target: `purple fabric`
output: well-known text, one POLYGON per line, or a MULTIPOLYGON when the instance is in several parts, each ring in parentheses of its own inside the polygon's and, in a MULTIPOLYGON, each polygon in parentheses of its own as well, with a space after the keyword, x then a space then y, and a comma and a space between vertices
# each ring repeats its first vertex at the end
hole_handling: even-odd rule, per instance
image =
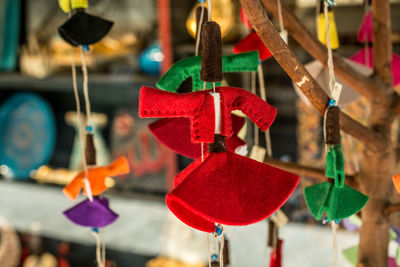
POLYGON ((392 226, 391 225, 391 229, 396 233, 396 236, 395 240, 399 245, 400 243, 400 229, 396 227, 392 226))
POLYGON ((114 222, 118 218, 118 214, 114 213, 109 207, 109 202, 107 198, 101 197, 94 197, 92 202, 88 199, 85 200, 71 208, 65 211, 64 210, 64 214, 69 220, 78 225, 88 227, 92 227, 99 228, 104 227, 114 222))
POLYGON ((352 223, 351 222, 349 218, 347 218, 343 220, 342 221, 343 226, 349 231, 352 232, 354 232, 360 228, 360 227, 352 223))

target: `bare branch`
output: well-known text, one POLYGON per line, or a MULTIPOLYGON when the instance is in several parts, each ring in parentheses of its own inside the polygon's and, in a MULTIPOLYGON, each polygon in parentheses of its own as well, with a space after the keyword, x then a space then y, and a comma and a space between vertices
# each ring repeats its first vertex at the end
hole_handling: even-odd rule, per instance
POLYGON ((374 61, 374 71, 386 84, 392 85, 392 71, 391 69, 392 53, 391 28, 390 1, 388 0, 382 0, 378 1, 372 1, 372 13, 374 26, 373 29, 373 39, 374 47, 373 45, 374 61))
MULTIPOLYGON (((328 97, 319 85, 300 62, 282 39, 275 29, 273 25, 266 15, 258 0, 241 0, 242 6, 247 16, 253 27, 261 39, 271 52, 276 60, 309 100, 317 109, 322 114, 324 114, 328 101, 328 97)), ((340 117, 341 129, 361 141, 369 148, 373 151, 380 151, 388 146, 388 140, 381 135, 375 132, 346 115, 341 112, 340 117)))
POLYGON ((384 211, 385 215, 389 215, 393 213, 398 212, 400 211, 400 203, 395 203, 397 204, 391 204, 386 207, 384 211))
MULTIPOLYGON (((282 15, 285 28, 296 41, 313 57, 326 66, 327 66, 327 50, 325 46, 318 41, 315 37, 299 20, 287 7, 282 4, 282 15)), ((335 73, 339 79, 368 99, 373 98, 375 94, 380 88, 379 84, 373 79, 364 76, 355 70, 338 54, 334 52, 333 57, 335 73)), ((275 18, 278 18, 277 4, 277 0, 261 0, 267 9, 272 13, 275 18)))
MULTIPOLYGON (((322 169, 298 164, 289 162, 285 162, 278 160, 270 158, 265 158, 264 163, 268 164, 275 167, 282 169, 286 171, 294 173, 300 176, 301 177, 307 177, 317 179, 322 182, 322 181, 326 181, 328 179, 325 174, 325 171, 322 169)), ((346 173, 346 178, 345 182, 350 186, 354 187, 358 186, 354 175, 347 175, 346 173)))

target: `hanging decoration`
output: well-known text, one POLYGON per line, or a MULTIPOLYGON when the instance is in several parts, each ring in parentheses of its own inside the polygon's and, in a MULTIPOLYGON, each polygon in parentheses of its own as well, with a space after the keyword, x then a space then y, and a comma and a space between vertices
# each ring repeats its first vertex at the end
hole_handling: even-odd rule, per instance
POLYGON ((320 0, 319 3, 319 13, 317 17, 317 36, 320 42, 326 46, 328 46, 327 41, 329 35, 331 49, 335 50, 335 49, 339 48, 339 41, 337 29, 334 14, 332 7, 334 5, 329 5, 328 8, 328 13, 327 17, 324 13, 324 4, 327 0, 320 0), (326 26, 329 24, 329 27, 326 26))
POLYGON ((110 209, 108 199, 100 196, 107 188, 105 183, 106 177, 111 176, 125 174, 129 172, 129 166, 127 160, 122 157, 116 160, 109 165, 104 167, 96 167, 97 162, 96 157, 96 150, 94 142, 93 129, 91 118, 91 104, 89 99, 88 74, 85 58, 85 53, 90 50, 89 45, 96 43, 100 40, 108 33, 112 26, 113 22, 87 14, 88 0, 60 0, 59 5, 64 12, 68 13, 70 18, 62 25, 59 28, 59 33, 64 40, 73 46, 80 46, 81 52, 83 79, 83 90, 85 102, 86 114, 86 133, 84 142, 82 135, 80 103, 76 78, 76 70, 73 55, 73 48, 71 48, 71 63, 73 86, 77 110, 77 129, 81 146, 81 150, 84 154, 82 158, 83 164, 83 170, 64 188, 63 192, 74 201, 82 189, 89 198, 64 212, 64 215, 72 222, 78 225, 92 228, 92 234, 96 240, 96 258, 98 267, 105 267, 105 243, 101 240, 99 227, 104 227, 112 223, 117 219, 118 215, 110 209))
MULTIPOLYGON (((334 183, 326 182, 307 187, 304 192, 306 203, 312 215, 318 220, 322 218, 324 212, 326 212, 326 221, 331 222, 337 222, 358 212, 364 207, 368 200, 368 197, 344 184, 345 179, 344 168, 344 161, 341 143, 339 113, 339 109, 338 104, 342 87, 335 79, 330 35, 326 35, 326 41, 328 49, 328 66, 330 79, 329 86, 332 97, 325 112, 324 123, 324 135, 326 147, 326 164, 325 173, 328 178, 334 179, 334 183)), ((324 12, 327 32, 330 32, 330 22, 328 18, 329 14, 329 4, 324 1, 324 12)))
MULTIPOLYGON (((359 29, 357 37, 358 42, 364 44, 364 48, 363 48, 350 57, 351 60, 358 63, 368 67, 368 68, 372 69, 374 60, 373 55, 373 28, 372 15, 370 9, 370 5, 367 3, 366 11, 359 29)), ((393 53, 392 56, 392 61, 391 65, 393 80, 393 84, 396 88, 400 83, 400 55, 393 53)))

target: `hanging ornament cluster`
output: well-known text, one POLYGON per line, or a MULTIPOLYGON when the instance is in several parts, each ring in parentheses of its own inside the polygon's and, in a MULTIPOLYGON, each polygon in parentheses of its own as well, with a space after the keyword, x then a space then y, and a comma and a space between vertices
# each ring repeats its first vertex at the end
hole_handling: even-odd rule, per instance
POLYGON ((104 227, 114 222, 119 216, 110 209, 108 199, 100 195, 107 189, 105 181, 107 177, 125 174, 129 172, 129 166, 127 160, 123 157, 117 159, 107 166, 102 166, 96 167, 96 151, 93 136, 93 127, 91 121, 91 110, 90 106, 87 69, 85 59, 85 54, 89 49, 89 45, 96 43, 104 37, 109 31, 113 23, 104 19, 87 14, 86 11, 88 4, 87 0, 59 0, 59 5, 64 12, 68 13, 70 18, 62 25, 59 28, 59 32, 62 38, 73 46, 80 46, 81 52, 83 79, 83 91, 85 100, 86 114, 86 134, 85 143, 82 136, 80 105, 76 75, 76 70, 71 47, 71 60, 73 87, 77 110, 77 129, 81 146, 81 150, 84 154, 82 158, 84 170, 76 175, 74 179, 65 187, 63 191, 66 196, 73 200, 78 196, 82 189, 88 198, 71 208, 65 211, 64 214, 70 221, 78 225, 92 228, 92 233, 96 239, 97 247, 96 255, 98 267, 105 267, 105 256, 104 241, 102 244, 99 234, 99 228, 104 227))
MULTIPOLYGON (((312 215, 318 220, 322 219, 323 213, 326 213, 325 221, 330 222, 337 222, 358 212, 364 207, 368 200, 368 197, 344 184, 345 180, 344 164, 344 160, 342 151, 340 129, 340 118, 339 120, 340 111, 337 105, 339 101, 342 87, 335 79, 332 55, 331 39, 331 35, 326 35, 326 40, 328 51, 329 86, 331 98, 326 109, 324 119, 324 136, 326 147, 326 164, 325 173, 328 178, 333 179, 333 182, 328 181, 305 188, 304 192, 306 203, 312 215)), ((331 24, 329 18, 329 12, 332 12, 330 3, 324 2, 324 12, 327 32, 330 32, 331 24)))
POLYGON ((254 72, 259 70, 259 52, 238 53, 232 56, 222 56, 221 30, 219 25, 212 20, 211 10, 202 5, 197 11, 199 28, 197 32, 196 54, 201 50, 201 55, 179 61, 163 76, 157 84, 158 89, 142 86, 139 102, 139 116, 143 118, 165 118, 150 125, 149 128, 160 141, 177 152, 195 159, 196 160, 175 177, 173 190, 166 197, 167 206, 182 222, 196 229, 209 233, 214 233, 216 237, 220 237, 220 253, 210 254, 210 266, 221 266, 226 260, 223 254, 225 241, 222 225, 248 225, 267 218, 283 205, 295 188, 299 180, 298 176, 240 155, 238 147, 246 144, 236 136, 245 120, 232 114, 232 111, 240 110, 263 131, 267 130, 275 119, 276 109, 257 96, 243 89, 226 86, 218 86, 223 79, 223 72, 254 72))
MULTIPOLYGON (((358 42, 364 44, 364 48, 363 48, 350 57, 351 60, 358 63, 373 69, 373 26, 372 15, 370 9, 370 3, 366 3, 365 13, 358 33, 357 38, 358 42)), ((393 80, 393 84, 396 88, 400 83, 400 55, 393 53, 392 56, 392 61, 391 65, 393 80)))

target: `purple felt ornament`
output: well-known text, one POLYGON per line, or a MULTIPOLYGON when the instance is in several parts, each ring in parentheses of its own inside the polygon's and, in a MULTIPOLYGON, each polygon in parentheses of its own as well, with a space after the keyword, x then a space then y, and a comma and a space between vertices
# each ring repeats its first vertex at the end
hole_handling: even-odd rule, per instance
POLYGON ((101 197, 94 197, 92 202, 88 199, 85 200, 71 208, 65 211, 64 210, 64 215, 71 221, 76 224, 81 226, 99 228, 104 227, 114 222, 119 216, 109 208, 109 202, 107 198, 101 197))

